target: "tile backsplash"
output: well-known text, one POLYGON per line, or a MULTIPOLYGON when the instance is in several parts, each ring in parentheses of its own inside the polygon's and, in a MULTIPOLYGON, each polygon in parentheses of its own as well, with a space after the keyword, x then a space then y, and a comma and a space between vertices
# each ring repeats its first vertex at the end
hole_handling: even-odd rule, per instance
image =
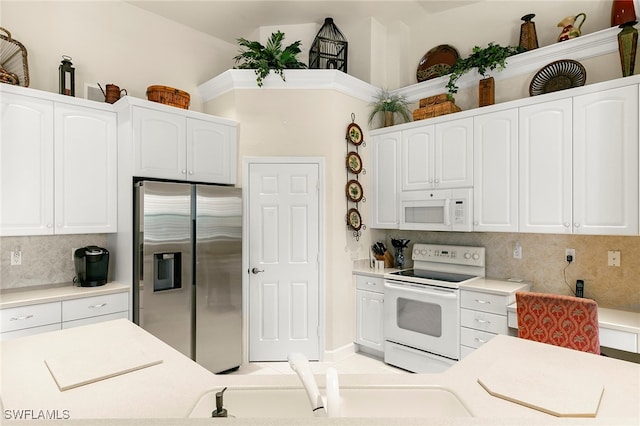
MULTIPOLYGON (((565 235, 513 233, 464 233, 442 232, 390 231, 372 230, 372 241, 383 240, 390 247, 391 238, 405 238, 411 240, 410 247, 415 242, 458 245, 481 246, 486 247, 486 276, 493 278, 521 278, 532 283, 532 291, 571 295, 575 289, 576 280, 581 279, 585 282, 584 296, 596 300, 600 306, 636 312, 640 312, 640 237, 565 235), (621 267, 608 266, 608 250, 619 250, 621 254, 621 267), (576 255, 575 261, 569 264, 565 261, 565 248, 575 249, 576 255), (513 249, 518 241, 522 248, 522 259, 513 259, 513 249)), ((408 261, 405 267, 411 267, 409 251, 404 255, 408 261)))
POLYGON ((2 290, 48 284, 71 283, 75 275, 75 268, 72 256, 73 249, 91 245, 106 247, 107 241, 107 234, 82 234, 80 235, 0 237, 0 289, 2 290), (22 252, 22 265, 11 266, 11 252, 18 249, 22 252))

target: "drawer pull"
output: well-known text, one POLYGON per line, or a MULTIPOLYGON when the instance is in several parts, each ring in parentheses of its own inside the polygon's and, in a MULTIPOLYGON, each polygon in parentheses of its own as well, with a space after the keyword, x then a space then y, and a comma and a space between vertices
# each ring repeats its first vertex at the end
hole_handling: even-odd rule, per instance
POLYGON ((487 343, 487 341, 477 337, 475 338, 474 339, 474 340, 480 343, 483 343, 481 344, 487 343))
POLYGON ((491 301, 487 301, 483 300, 475 299, 475 303, 476 302, 480 304, 491 304, 491 301))
POLYGON ((107 303, 103 303, 101 304, 91 305, 90 304, 89 309, 96 308, 101 308, 107 305, 107 303))
POLYGON ((23 320, 30 319, 34 317, 34 315, 24 315, 26 316, 14 317, 10 318, 10 321, 23 320))
POLYGON ((486 320, 481 319, 477 319, 476 317, 475 321, 481 324, 491 324, 491 322, 486 320))

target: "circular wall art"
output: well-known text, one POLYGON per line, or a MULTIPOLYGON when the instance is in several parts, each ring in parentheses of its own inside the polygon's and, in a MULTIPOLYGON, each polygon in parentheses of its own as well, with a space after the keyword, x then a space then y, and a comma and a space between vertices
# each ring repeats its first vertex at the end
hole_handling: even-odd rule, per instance
POLYGON ((346 166, 352 174, 359 174, 362 170, 362 160, 357 152, 352 151, 347 154, 346 161, 346 166))
POLYGON ((348 199, 353 202, 359 202, 363 197, 363 190, 361 184, 356 180, 349 180, 346 186, 346 194, 348 199))
POLYGON ((357 146, 363 143, 363 136, 362 131, 359 125, 355 123, 350 123, 347 128, 347 132, 346 134, 348 141, 357 146))
POLYGON ((530 84, 529 92, 530 96, 534 96, 571 88, 583 86, 586 81, 586 72, 584 66, 580 63, 574 60, 559 60, 548 64, 538 71, 534 76, 530 84))
POLYGON ((353 230, 358 231, 359 231, 362 226, 361 218, 360 214, 358 210, 354 208, 352 208, 348 210, 347 217, 347 221, 349 225, 353 230))
POLYGON ((416 73, 417 81, 421 82, 447 74, 449 70, 459 57, 457 49, 449 45, 440 45, 431 49, 423 56, 419 62, 418 68, 416 73))

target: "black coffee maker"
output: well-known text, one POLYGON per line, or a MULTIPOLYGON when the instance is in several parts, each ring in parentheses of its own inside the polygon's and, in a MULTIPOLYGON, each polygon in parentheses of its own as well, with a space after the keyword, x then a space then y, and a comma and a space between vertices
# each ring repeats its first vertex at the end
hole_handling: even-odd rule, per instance
POLYGON ((88 246, 75 250, 74 256, 76 276, 73 281, 78 285, 84 287, 94 287, 103 285, 107 282, 109 258, 109 251, 103 248, 96 246, 88 246))

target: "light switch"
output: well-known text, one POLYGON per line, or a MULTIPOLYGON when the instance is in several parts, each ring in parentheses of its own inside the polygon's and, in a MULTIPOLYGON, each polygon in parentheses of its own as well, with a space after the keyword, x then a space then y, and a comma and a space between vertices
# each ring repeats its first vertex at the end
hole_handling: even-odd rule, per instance
POLYGON ((621 263, 621 256, 620 251, 616 250, 614 251, 608 251, 608 266, 614 266, 619 267, 621 263))

